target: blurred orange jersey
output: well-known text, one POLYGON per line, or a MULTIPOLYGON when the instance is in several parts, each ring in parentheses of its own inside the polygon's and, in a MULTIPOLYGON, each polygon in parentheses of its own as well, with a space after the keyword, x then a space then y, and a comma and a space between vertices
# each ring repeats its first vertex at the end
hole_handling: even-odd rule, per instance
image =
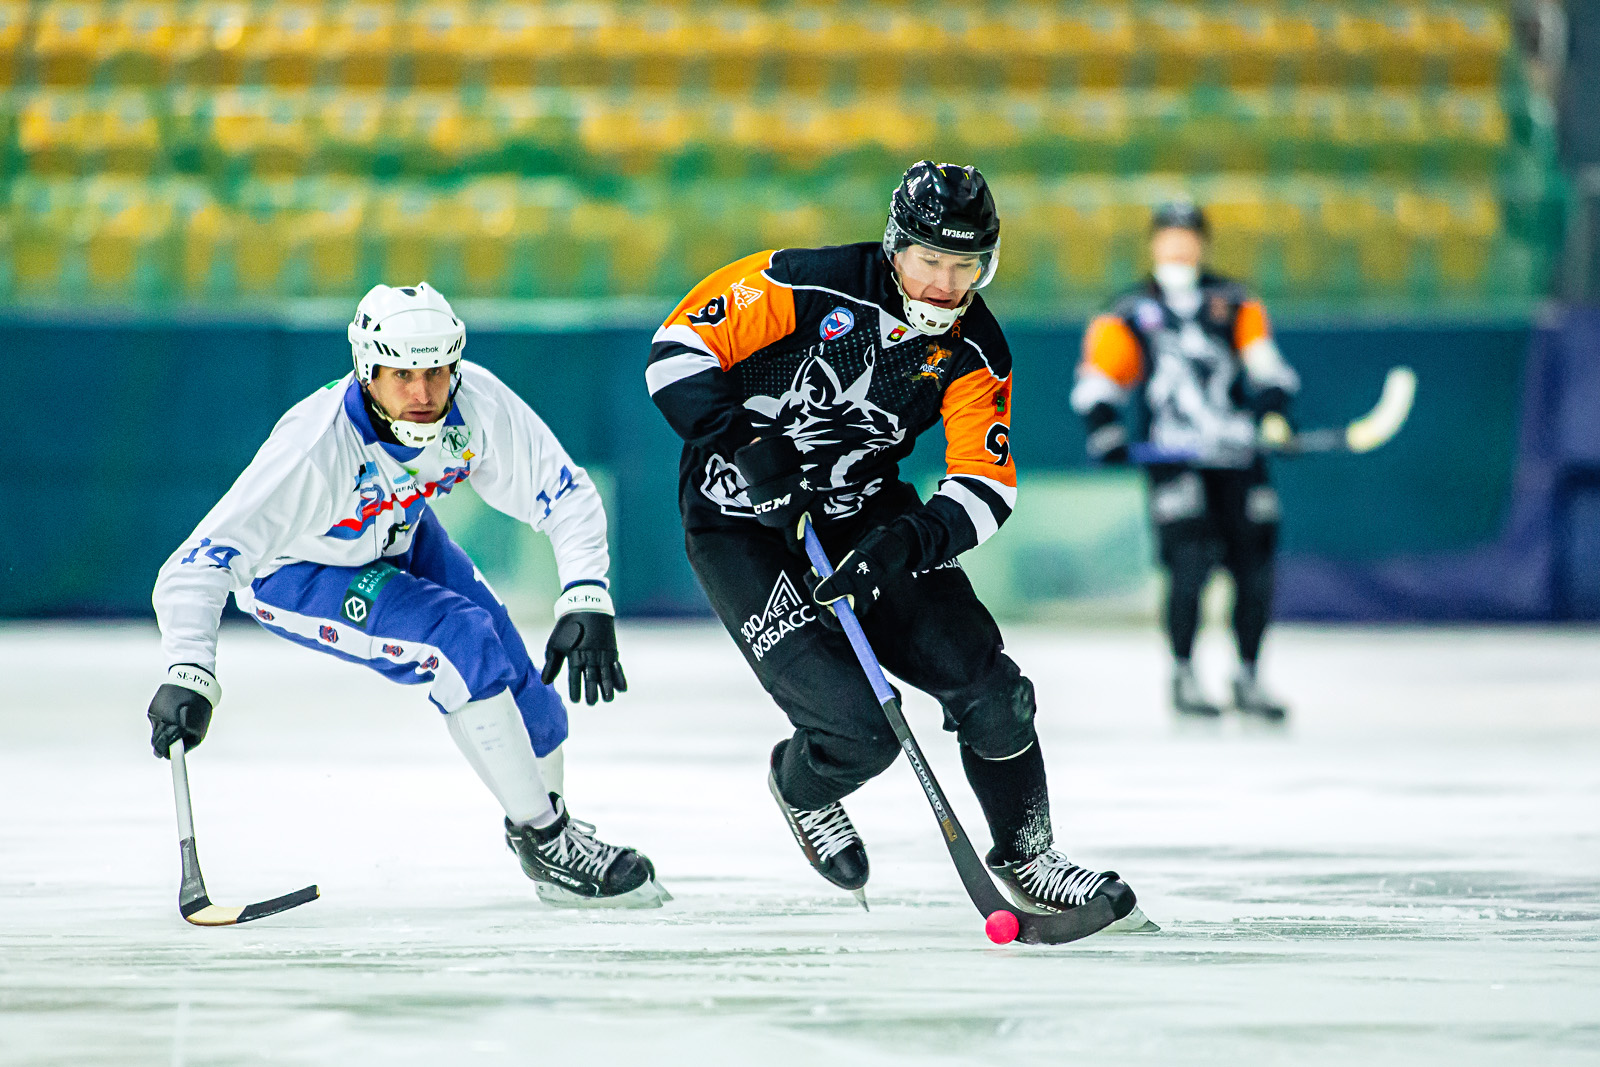
POLYGON ((1239 284, 1221 276, 1206 274, 1186 299, 1169 298, 1152 279, 1118 298, 1108 311, 1095 317, 1087 327, 1072 400, 1073 409, 1086 417, 1098 405, 1135 408, 1136 436, 1172 452, 1251 455, 1257 432, 1253 396, 1261 390, 1276 388, 1289 395, 1298 389, 1298 378, 1278 352, 1264 307, 1239 284))
POLYGON ((916 437, 942 421, 946 438, 946 476, 920 518, 924 552, 940 563, 985 540, 1008 517, 1015 502, 1016 472, 1009 441, 1012 377, 1011 357, 1002 331, 978 294, 950 332, 924 337, 903 320, 903 301, 880 243, 768 251, 746 257, 712 274, 688 294, 655 335, 646 376, 652 398, 685 443, 680 470, 680 503, 687 527, 754 524, 745 484, 731 460, 735 451, 758 436, 780 431, 792 437, 803 456, 808 483, 820 494, 811 516, 820 523, 855 516, 866 499, 898 479, 898 462, 912 451, 916 437))

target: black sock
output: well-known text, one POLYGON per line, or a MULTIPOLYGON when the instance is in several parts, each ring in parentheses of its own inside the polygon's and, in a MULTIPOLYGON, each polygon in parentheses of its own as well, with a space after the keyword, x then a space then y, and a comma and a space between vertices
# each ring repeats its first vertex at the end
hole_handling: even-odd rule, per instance
POLYGON ((1010 759, 990 760, 982 758, 965 745, 960 746, 962 761, 968 780, 984 811, 995 844, 994 859, 1001 862, 1017 862, 1030 859, 1052 846, 1053 838, 1049 811, 1046 773, 1037 737, 1026 751, 1010 759))

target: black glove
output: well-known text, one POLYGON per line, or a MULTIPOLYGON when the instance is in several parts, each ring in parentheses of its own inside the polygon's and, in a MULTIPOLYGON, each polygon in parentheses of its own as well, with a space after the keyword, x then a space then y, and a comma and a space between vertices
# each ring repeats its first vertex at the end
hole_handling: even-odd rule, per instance
POLYGON ((1115 408, 1110 404, 1102 402, 1094 405, 1085 417, 1087 428, 1087 451, 1092 461, 1107 465, 1120 465, 1130 462, 1128 435, 1115 408))
POLYGON ((847 600, 859 619, 863 618, 893 582, 903 576, 910 554, 910 547, 900 535, 888 527, 877 527, 866 534, 852 551, 839 561, 832 576, 819 580, 812 588, 813 600, 825 609, 822 615, 832 615, 829 605, 842 598, 847 600))
POLYGON ((582 695, 591 707, 599 700, 612 701, 616 692, 627 692, 627 683, 618 656, 612 600, 605 588, 595 585, 578 585, 568 590, 556 603, 557 622, 547 642, 540 683, 548 685, 558 677, 564 661, 570 660, 568 671, 569 700, 576 704, 582 695))
POLYGON ((785 530, 787 546, 793 551, 800 551, 801 521, 816 494, 807 481, 802 468, 802 456, 793 440, 784 433, 773 433, 739 449, 734 456, 734 462, 748 486, 748 495, 758 521, 765 526, 785 530))
POLYGON ((1289 410, 1292 398, 1286 390, 1278 386, 1269 386, 1254 393, 1251 399, 1251 408, 1258 417, 1271 413, 1275 413, 1289 420, 1289 410))
POLYGON ((205 737, 214 708, 220 701, 221 693, 220 686, 211 672, 194 664, 179 664, 168 669, 168 681, 159 687, 146 713, 152 727, 151 742, 154 753, 158 758, 170 758, 170 746, 181 739, 188 750, 197 747, 205 737))

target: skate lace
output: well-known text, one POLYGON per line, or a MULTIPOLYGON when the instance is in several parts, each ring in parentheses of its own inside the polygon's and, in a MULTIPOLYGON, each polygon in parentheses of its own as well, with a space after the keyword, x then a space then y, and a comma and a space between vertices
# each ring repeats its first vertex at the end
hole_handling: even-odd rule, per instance
POLYGON ((1106 878, 1105 874, 1077 866, 1067 856, 1051 848, 1017 870, 1017 876, 1030 893, 1043 899, 1065 902, 1076 906, 1084 904, 1106 878))
POLYGON ((568 824, 555 838, 539 845, 540 851, 557 864, 586 873, 596 878, 601 878, 613 859, 623 851, 622 847, 605 844, 594 837, 595 825, 569 818, 568 824))
POLYGON ((820 859, 825 861, 842 851, 858 839, 851 822, 840 803, 836 802, 824 808, 810 811, 793 810, 796 820, 816 850, 820 859))

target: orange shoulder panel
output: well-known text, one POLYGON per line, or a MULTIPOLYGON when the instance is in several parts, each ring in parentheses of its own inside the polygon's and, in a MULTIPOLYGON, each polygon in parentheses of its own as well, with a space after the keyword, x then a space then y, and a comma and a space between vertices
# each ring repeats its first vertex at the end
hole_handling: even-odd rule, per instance
POLYGON ((1263 304, 1258 300, 1248 300, 1240 306, 1235 325, 1234 334, 1235 347, 1241 351, 1254 342, 1271 336, 1270 324, 1263 304))
POLYGON ((791 334, 797 325, 793 289, 771 281, 763 272, 770 264, 774 249, 750 255, 716 271, 691 290, 666 321, 665 326, 684 325, 695 331, 717 358, 725 371, 755 352, 791 334))
POLYGON ((941 411, 946 441, 946 464, 948 474, 966 474, 991 479, 1012 487, 1017 485, 1016 467, 1011 455, 1009 436, 1011 412, 1012 376, 998 380, 985 368, 979 368, 952 382, 943 396, 941 411))
POLYGON ((1122 388, 1132 388, 1144 374, 1141 348, 1133 332, 1121 318, 1107 313, 1094 317, 1090 323, 1084 336, 1082 366, 1095 369, 1122 388))

